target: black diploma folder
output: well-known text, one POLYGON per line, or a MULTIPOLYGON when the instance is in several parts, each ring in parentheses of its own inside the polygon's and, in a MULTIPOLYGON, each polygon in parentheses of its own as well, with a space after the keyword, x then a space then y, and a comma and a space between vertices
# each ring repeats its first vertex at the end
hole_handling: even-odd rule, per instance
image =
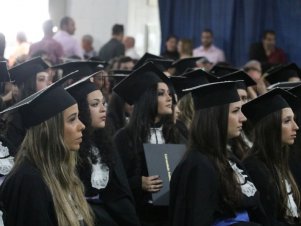
POLYGON ((186 146, 183 144, 143 144, 148 173, 149 176, 155 175, 159 175, 161 180, 163 180, 163 187, 160 191, 156 193, 152 193, 152 201, 153 205, 160 206, 169 206, 169 183, 171 179, 171 175, 178 164, 181 160, 186 150, 186 146))

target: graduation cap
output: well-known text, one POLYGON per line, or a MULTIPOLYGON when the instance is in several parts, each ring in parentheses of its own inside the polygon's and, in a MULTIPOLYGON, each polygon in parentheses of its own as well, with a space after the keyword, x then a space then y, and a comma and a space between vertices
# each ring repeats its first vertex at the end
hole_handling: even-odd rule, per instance
POLYGON ((117 84, 127 77, 127 76, 134 71, 130 70, 113 70, 109 73, 108 77, 114 79, 114 84, 117 84))
POLYGON ((186 58, 180 59, 174 62, 173 61, 172 67, 175 67, 176 69, 176 74, 179 75, 184 73, 187 68, 193 68, 197 67, 196 62, 203 57, 189 57, 191 58, 186 58))
POLYGON ((5 61, 1 61, 0 64, 0 83, 3 82, 9 82, 10 80, 10 75, 7 68, 7 62, 5 61))
POLYGON ((151 54, 147 52, 137 61, 137 62, 134 67, 133 70, 136 70, 137 69, 146 63, 150 61, 153 61, 157 59, 164 60, 164 58, 153 54, 151 54))
POLYGON ((171 64, 175 61, 168 59, 149 59, 145 61, 148 62, 153 62, 155 66, 157 66, 159 70, 164 71, 165 71, 173 65, 171 64))
POLYGON ((280 88, 286 90, 293 88, 297 86, 301 85, 301 82, 281 82, 273 84, 266 88, 269 90, 271 90, 275 88, 280 88))
POLYGON ((36 76, 37 73, 44 71, 49 68, 49 66, 41 57, 37 57, 35 58, 34 58, 25 62, 14 67, 9 70, 10 77, 12 81, 19 85, 25 82, 28 78, 32 76, 36 76))
POLYGON ((80 78, 90 75, 103 69, 102 61, 73 61, 75 62, 70 62, 58 65, 53 66, 52 68, 56 69, 60 69, 63 70, 63 77, 68 74, 74 71, 78 70, 78 71, 75 76, 72 77, 76 80, 82 79, 80 78))
POLYGON ((247 88, 247 87, 256 85, 256 83, 248 74, 243 71, 239 70, 239 71, 234 72, 223 76, 218 78, 219 81, 237 81, 237 85, 236 83, 237 89, 242 89, 246 90, 247 88))
POLYGON ((276 88, 250 101, 242 106, 242 111, 247 118, 253 123, 255 124, 268 115, 272 113, 288 107, 295 108, 297 104, 297 97, 288 92, 284 90, 279 88, 276 88))
POLYGON ((291 93, 296 96, 297 96, 298 100, 299 98, 299 103, 301 99, 301 83, 299 83, 299 85, 289 89, 287 91, 291 93))
POLYGON ((201 69, 197 69, 183 74, 179 76, 171 76, 170 79, 172 83, 176 93, 178 97, 178 99, 181 99, 185 94, 186 96, 187 92, 183 92, 184 89, 186 89, 200 85, 207 84, 209 83, 207 76, 209 74, 201 69))
POLYGON ((89 79, 93 76, 99 72, 97 72, 95 73, 85 77, 78 81, 65 88, 74 99, 78 102, 79 102, 86 98, 88 94, 94 91, 99 90, 97 86, 92 82, 89 79))
POLYGON ((124 79, 116 86, 112 90, 117 93, 120 97, 124 98, 124 99, 128 104, 132 105, 139 100, 140 96, 150 87, 160 82, 164 82, 165 83, 170 87, 172 87, 169 78, 162 72, 151 62, 145 64, 139 68, 135 70, 124 79))
POLYGON ((163 181, 163 186, 160 191, 156 193, 152 193, 152 199, 151 201, 153 205, 158 206, 169 206, 169 183, 171 179, 171 176, 176 167, 183 157, 187 147, 183 144, 143 144, 147 168, 149 175, 159 175, 161 180, 163 181))
POLYGON ((267 81, 271 84, 277 83, 280 82, 287 82, 290 78, 294 77, 298 77, 301 78, 301 71, 299 67, 294 63, 289 63, 291 64, 284 65, 280 65, 271 69, 266 72, 264 76, 267 81))
POLYGON ((235 102, 240 101, 240 98, 237 92, 236 82, 230 81, 226 81, 222 82, 219 82, 202 85, 183 90, 185 92, 191 92, 194 104, 195 109, 198 110, 208 108, 210 107, 222 105, 235 102))
POLYGON ((204 57, 199 57, 201 58, 197 60, 197 63, 206 64, 211 64, 213 63, 209 61, 208 58, 203 56, 204 57))
POLYGON ((221 77, 228 74, 238 71, 238 69, 228 66, 216 65, 210 70, 210 73, 217 77, 221 77))
POLYGON ((68 108, 76 103, 75 99, 66 91, 63 89, 62 85, 65 81, 71 78, 75 75, 77 71, 72 73, 59 80, 42 90, 35 93, 12 106, 0 112, 0 114, 16 109, 20 112, 24 126, 28 129, 29 128, 37 125, 47 120, 68 108))

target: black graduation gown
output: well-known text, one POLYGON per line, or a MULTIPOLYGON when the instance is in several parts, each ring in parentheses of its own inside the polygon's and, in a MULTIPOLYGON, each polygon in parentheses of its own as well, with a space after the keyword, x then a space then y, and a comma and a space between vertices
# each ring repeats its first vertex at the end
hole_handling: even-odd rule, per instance
MULTIPOLYGON (((204 155, 197 151, 194 150, 187 153, 187 154, 174 171, 171 179, 170 188, 170 225, 175 226, 210 226, 217 220, 233 218, 235 214, 228 210, 222 208, 220 198, 221 200, 218 176, 217 172, 212 162, 204 155)), ((250 216, 250 221, 257 222, 260 224, 265 222, 265 216, 260 205, 258 192, 256 192, 254 196, 248 197, 244 195, 242 199, 241 210, 246 210, 250 216)), ((257 225, 259 224, 248 222, 238 223, 232 225, 257 225)), ((237 166, 241 169, 241 166, 236 162, 237 166)), ((248 177, 246 179, 250 181, 248 177)))
MULTIPOLYGON (((279 204, 279 195, 277 187, 275 183, 274 177, 270 170, 269 170, 262 161, 253 156, 248 156, 243 162, 243 163, 254 183, 258 191, 259 189, 261 202, 271 225, 275 226, 279 226, 292 225, 285 222, 285 220, 278 216, 279 204)), ((299 225, 298 223, 293 225, 299 225)))
POLYGON ((176 126, 180 133, 183 137, 184 138, 187 140, 188 140, 189 132, 188 128, 186 126, 182 121, 178 120, 176 122, 176 126))
POLYGON ((51 194, 48 188, 44 182, 38 170, 33 165, 26 161, 24 161, 14 174, 6 178, 0 188, 0 208, 3 213, 4 226, 54 226, 58 225, 51 194))
POLYGON ((109 177, 109 181, 107 185, 104 189, 99 190, 92 187, 91 182, 91 178, 92 170, 91 165, 87 165, 83 164, 78 166, 77 168, 79 176, 85 187, 85 193, 86 197, 93 197, 99 194, 101 202, 96 203, 91 201, 89 202, 92 208, 97 215, 101 217, 97 223, 100 225, 105 225, 136 226, 140 225, 137 214, 135 210, 135 206, 134 199, 130 190, 126 175, 121 161, 119 155, 116 151, 112 149, 114 164, 113 169, 110 169, 109 177))
POLYGON ((298 186, 300 192, 301 190, 301 152, 300 154, 301 150, 291 150, 289 159, 289 163, 290 169, 298 186))
POLYGON ((138 155, 134 153, 134 148, 131 140, 131 136, 124 127, 116 133, 114 140, 115 144, 119 153, 125 169, 131 190, 134 196, 136 205, 136 209, 141 221, 142 225, 147 225, 146 222, 153 222, 149 224, 150 225, 162 225, 167 224, 168 218, 168 207, 164 207, 154 206, 152 204, 148 204, 148 202, 151 198, 151 193, 142 190, 142 176, 149 176, 147 170, 146 162, 143 150, 143 146, 141 143, 138 149, 138 155))
POLYGON ((13 144, 16 148, 12 150, 10 154, 14 156, 16 155, 19 147, 23 141, 24 138, 26 134, 26 130, 23 124, 21 116, 19 112, 17 111, 13 111, 9 117, 7 124, 6 138, 13 144))

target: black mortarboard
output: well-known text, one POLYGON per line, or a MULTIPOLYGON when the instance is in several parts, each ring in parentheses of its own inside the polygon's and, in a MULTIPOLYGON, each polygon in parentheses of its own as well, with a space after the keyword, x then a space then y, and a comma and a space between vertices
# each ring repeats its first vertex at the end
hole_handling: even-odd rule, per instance
POLYGON ((301 78, 301 71, 299 67, 294 63, 289 63, 291 64, 284 65, 280 65, 271 69, 266 72, 264 76, 267 81, 271 84, 277 83, 280 82, 287 82, 290 78, 294 77, 298 77, 301 78))
POLYGON ((289 92, 298 97, 299 100, 301 100, 301 83, 299 83, 299 85, 287 90, 289 92))
POLYGON ((209 83, 207 76, 209 74, 201 69, 197 69, 183 74, 179 76, 171 76, 170 79, 172 83, 176 93, 178 97, 178 99, 182 98, 188 92, 183 92, 184 89, 186 89, 197 86, 209 83))
POLYGON ((293 88, 297 86, 301 85, 301 82, 281 82, 273 84, 266 88, 269 90, 271 90, 275 88, 280 88, 286 90, 293 88))
POLYGON ((247 87, 256 85, 256 83, 248 74, 243 71, 239 70, 239 71, 234 72, 223 76, 218 78, 219 81, 237 81, 237 85, 236 83, 237 89, 247 89, 247 87))
POLYGON ((148 173, 148 175, 158 175, 163 182, 163 186, 160 191, 156 193, 152 193, 152 204, 156 206, 168 206, 169 202, 169 185, 171 178, 171 176, 174 170, 183 157, 186 150, 186 146, 182 144, 143 144, 146 162, 148 173))
POLYGON ((197 59, 197 63, 206 64, 211 64, 213 63, 209 61, 208 58, 203 56, 204 57, 201 57, 198 61, 197 59))
POLYGON ((230 81, 227 81, 223 82, 219 82, 202 85, 190 88, 191 89, 182 90, 186 92, 191 92, 193 99, 195 109, 198 110, 207 108, 226 104, 236 102, 240 100, 240 98, 237 92, 236 82, 230 81))
POLYGON ((117 94, 123 98, 127 103, 131 105, 138 101, 140 97, 147 89, 153 85, 158 83, 159 82, 163 82, 167 84, 168 86, 172 85, 168 77, 162 72, 151 62, 145 64, 141 67, 135 70, 127 77, 123 80, 116 86, 113 89, 117 94))
POLYGON ((175 61, 168 59, 149 59, 145 62, 153 62, 156 67, 160 70, 164 72, 165 71, 173 65, 171 64, 175 61))
POLYGON ((217 77, 221 77, 228 74, 238 71, 238 69, 228 66, 215 65, 210 71, 210 73, 217 77))
POLYGON ((88 97, 87 96, 88 94, 94 91, 99 90, 97 86, 92 82, 89 79, 95 74, 90 74, 92 75, 87 76, 65 88, 74 99, 78 102, 88 97))
POLYGON ((21 115, 23 124, 24 124, 25 128, 29 128, 37 125, 47 120, 68 108, 76 103, 75 99, 66 91, 63 89, 62 85, 66 80, 71 78, 77 73, 72 73, 57 81, 46 88, 40 91, 33 94, 1 112, 0 113, 1 114, 11 110, 18 109, 21 115))
POLYGON ((32 76, 36 76, 37 73, 44 71, 50 67, 46 64, 46 63, 41 57, 37 57, 27 61, 14 67, 9 70, 10 77, 12 81, 13 82, 14 82, 18 85, 24 83, 28 78, 32 76))
POLYGON ((203 57, 189 57, 191 58, 186 58, 180 59, 174 62, 173 61, 172 67, 175 67, 177 76, 178 75, 183 74, 187 68, 193 68, 197 67, 196 62, 203 57))
POLYGON ((147 52, 137 61, 137 62, 134 67, 133 70, 136 70, 137 69, 146 63, 150 61, 156 60, 157 59, 161 59, 161 60, 165 58, 152 54, 151 54, 147 52))
POLYGON ((242 106, 242 111, 244 114, 248 119, 250 121, 255 124, 268 115, 272 113, 280 110, 287 107, 291 107, 294 108, 297 103, 297 97, 284 90, 279 88, 276 88, 250 101, 242 106))
POLYGON ((53 66, 52 68, 56 69, 60 69, 63 70, 63 76, 64 76, 74 71, 78 70, 78 71, 75 76, 72 77, 76 79, 74 80, 79 80, 84 77, 92 74, 103 69, 103 66, 101 61, 73 61, 75 62, 70 62, 58 65, 53 66))
POLYGON ((134 71, 131 70, 113 70, 109 73, 108 77, 114 79, 114 84, 117 84, 127 77, 128 77, 128 75, 134 71))
POLYGON ((1 61, 0 64, 0 83, 3 82, 9 82, 10 80, 10 75, 7 68, 7 62, 5 61, 1 61))

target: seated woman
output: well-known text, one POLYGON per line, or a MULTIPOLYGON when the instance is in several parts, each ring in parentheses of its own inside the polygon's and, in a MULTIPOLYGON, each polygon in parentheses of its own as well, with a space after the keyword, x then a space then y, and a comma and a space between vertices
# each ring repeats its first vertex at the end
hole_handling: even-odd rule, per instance
MULTIPOLYGON (((294 144, 290 145, 289 162, 291 171, 298 186, 299 191, 300 193, 301 187, 301 131, 299 130, 298 129, 296 136, 296 140, 295 138, 294 144)), ((288 90, 291 94, 296 95, 300 102, 301 98, 301 86, 299 85, 295 87, 288 90)), ((300 107, 295 110, 294 108, 295 119, 297 124, 300 129, 301 125, 301 109, 300 107)))
MULTIPOLYGON (((9 72, 12 80, 18 89, 18 95, 17 102, 31 95, 36 92, 41 90, 45 88, 52 83, 51 78, 49 75, 48 71, 49 66, 40 58, 34 58, 10 69, 9 72)), ((13 144, 16 148, 20 148, 19 147, 23 140, 25 136, 26 130, 24 127, 20 114, 17 112, 13 111, 9 113, 6 124, 6 131, 5 135, 13 144)), ((16 155, 17 149, 10 150, 12 155, 16 155)))
POLYGON ((115 137, 115 142, 124 165, 128 180, 136 202, 136 208, 140 218, 142 225, 166 225, 168 222, 168 209, 165 205, 164 207, 154 206, 151 202, 151 194, 159 191, 162 187, 162 181, 158 175, 148 175, 146 162, 143 150, 143 143, 160 144, 172 143, 175 144, 184 143, 184 139, 181 139, 180 133, 176 127, 173 117, 173 106, 171 93, 168 85, 170 82, 163 72, 157 69, 153 63, 149 62, 131 73, 128 77, 120 82, 114 89, 117 94, 125 99, 128 104, 135 105, 128 125, 124 128, 118 131, 115 137))
POLYGON ((60 85, 65 80, 61 80, 40 92, 32 95, 6 110, 18 109, 22 118, 24 125, 27 130, 26 135, 15 160, 15 164, 11 172, 5 179, 0 188, 0 208, 3 213, 3 217, 4 225, 25 226, 41 225, 46 226, 64 226, 69 225, 80 226, 85 225, 90 226, 94 225, 93 220, 92 213, 85 199, 83 191, 83 186, 76 174, 75 168, 77 151, 79 150, 82 137, 82 132, 85 127, 78 118, 78 107, 74 98, 63 89, 60 85))
POLYGON ((68 87, 67 90, 77 101, 79 108, 79 118, 84 124, 86 128, 83 132, 83 140, 79 152, 79 161, 77 165, 77 169, 79 176, 85 187, 85 195, 95 214, 95 225, 118 226, 133 226, 140 225, 135 209, 134 202, 123 166, 119 156, 114 147, 105 125, 106 119, 106 110, 104 105, 105 101, 103 95, 96 85, 88 80, 91 75, 68 87))
POLYGON ((295 97, 283 90, 277 88, 243 105, 242 111, 254 125, 254 143, 250 153, 243 162, 253 180, 255 185, 260 193, 261 202, 269 219, 270 225, 300 225, 300 196, 299 191, 288 165, 289 149, 289 145, 293 144, 297 134, 298 127, 294 120, 294 114, 289 104, 294 105, 295 97))
POLYGON ((191 125, 188 150, 184 158, 177 167, 173 173, 170 185, 170 224, 174 226, 181 226, 185 225, 194 226, 207 226, 212 225, 216 226, 237 225, 257 225, 265 222, 265 217, 264 213, 260 207, 259 196, 256 188, 236 158, 227 149, 227 141, 232 138, 239 136, 242 129, 242 123, 247 120, 241 111, 242 104, 238 94, 235 82, 220 82, 196 87, 186 90, 191 92, 194 101, 195 113, 191 125))

